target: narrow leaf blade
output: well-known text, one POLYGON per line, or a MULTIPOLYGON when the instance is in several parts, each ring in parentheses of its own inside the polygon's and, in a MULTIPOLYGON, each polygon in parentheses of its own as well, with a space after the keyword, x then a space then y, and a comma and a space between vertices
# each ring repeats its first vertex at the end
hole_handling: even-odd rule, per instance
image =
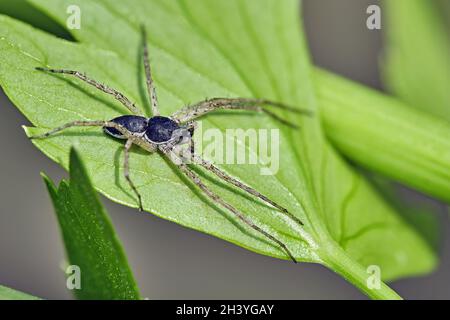
POLYGON ((82 299, 140 299, 136 283, 133 277, 122 248, 110 222, 91 184, 80 158, 73 149, 70 155, 70 182, 62 181, 58 189, 53 184, 48 177, 44 176, 44 180, 46 184, 55 208, 70 264, 78 266, 81 272, 81 288, 73 291, 77 298, 82 299))

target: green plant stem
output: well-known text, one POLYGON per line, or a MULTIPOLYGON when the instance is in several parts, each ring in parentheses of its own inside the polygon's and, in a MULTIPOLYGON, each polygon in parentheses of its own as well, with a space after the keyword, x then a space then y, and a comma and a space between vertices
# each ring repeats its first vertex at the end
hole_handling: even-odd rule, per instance
POLYGON ((346 252, 342 248, 337 245, 330 244, 330 245, 322 249, 323 253, 321 255, 324 260, 324 264, 351 283, 372 299, 383 300, 401 300, 402 298, 393 290, 382 281, 380 283, 380 287, 372 290, 367 284, 367 280, 372 275, 366 271, 360 264, 356 263, 354 259, 350 258, 346 252))
POLYGON ((359 164, 436 198, 450 203, 450 123, 444 120, 413 109, 396 99, 369 88, 317 68, 314 75, 321 111, 321 115, 326 134, 332 143, 347 157, 359 164))

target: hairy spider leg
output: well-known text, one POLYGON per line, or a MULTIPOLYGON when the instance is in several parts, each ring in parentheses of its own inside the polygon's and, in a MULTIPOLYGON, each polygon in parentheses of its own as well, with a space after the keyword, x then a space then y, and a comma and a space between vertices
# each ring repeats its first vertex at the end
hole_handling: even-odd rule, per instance
POLYGON ((125 135, 129 133, 124 127, 113 122, 100 120, 95 120, 93 121, 75 121, 69 122, 42 134, 36 135, 31 136, 30 139, 41 139, 46 138, 66 129, 74 127, 102 126, 100 127, 107 126, 112 127, 116 129, 120 132, 125 135))
POLYGON ((282 248, 293 262, 297 262, 293 255, 284 243, 261 228, 255 224, 243 214, 231 205, 226 202, 219 196, 211 190, 205 185, 197 174, 187 167, 187 165, 183 163, 176 163, 171 155, 172 151, 172 145, 167 145, 158 147, 182 172, 210 198, 214 202, 227 209, 232 213, 240 220, 247 225, 267 238, 276 243, 282 248))
POLYGON ((188 106, 176 112, 172 116, 172 118, 181 123, 187 122, 211 112, 219 109, 238 110, 243 110, 254 111, 264 113, 284 124, 298 129, 297 125, 284 119, 267 109, 262 107, 264 104, 272 106, 276 108, 300 114, 311 115, 311 111, 304 109, 297 109, 284 104, 263 99, 232 98, 216 98, 202 101, 194 105, 188 106))
POLYGON ((138 115, 142 115, 142 112, 124 95, 118 91, 105 85, 98 82, 88 77, 84 74, 78 71, 61 69, 53 69, 40 67, 36 67, 35 69, 41 71, 58 74, 65 74, 74 76, 91 85, 107 94, 111 95, 120 102, 129 110, 134 114, 138 115))
POLYGON ((304 225, 302 221, 285 208, 253 188, 240 181, 226 173, 217 167, 213 164, 207 161, 200 156, 195 153, 195 144, 193 139, 190 139, 190 145, 191 163, 198 164, 207 170, 212 172, 218 177, 226 182, 231 184, 258 198, 279 210, 282 213, 294 221, 300 226, 304 225))
POLYGON ((195 155, 195 143, 193 139, 192 134, 191 135, 190 143, 189 150, 190 148, 191 157, 192 159, 195 155))
POLYGON ((191 161, 192 160, 195 153, 195 144, 193 138, 194 133, 196 128, 197 128, 197 122, 195 121, 191 121, 185 124, 185 125, 190 134, 189 145, 189 149, 191 157, 191 161))
POLYGON ((148 95, 149 96, 152 108, 152 116, 156 116, 160 115, 157 97, 156 90, 153 80, 151 70, 151 66, 150 66, 148 50, 147 33, 144 25, 141 26, 143 41, 143 59, 146 77, 146 80, 148 95))
MULTIPOLYGON (((233 185, 258 198, 276 208, 281 212, 301 226, 305 224, 297 217, 290 212, 285 208, 253 188, 241 182, 235 178, 226 173, 217 167, 213 164, 207 161, 200 156, 195 153, 195 144, 193 139, 191 138, 189 142, 190 151, 191 159, 191 163, 198 164, 209 171, 210 171, 223 180, 233 185)), ((192 138, 196 125, 195 121, 188 124, 188 129, 192 129, 191 136, 192 138)))
POLYGON ((146 141, 140 137, 136 136, 131 133, 123 126, 111 121, 73 121, 56 128, 43 134, 39 135, 31 136, 30 139, 39 139, 46 138, 66 129, 74 127, 85 127, 89 126, 110 127, 115 129, 119 131, 127 140, 125 145, 124 168, 124 176, 126 180, 136 195, 138 199, 139 206, 139 210, 143 212, 142 200, 141 196, 131 179, 129 172, 129 152, 131 147, 133 143, 138 145, 144 149, 150 152, 156 151, 156 147, 152 144, 146 141))
POLYGON ((213 164, 208 162, 199 156, 194 154, 194 163, 199 164, 206 169, 210 171, 223 180, 237 187, 258 198, 274 207, 284 214, 289 218, 296 222, 298 225, 303 226, 303 222, 297 217, 290 212, 288 210, 266 196, 260 193, 260 192, 231 176, 220 169, 213 164))

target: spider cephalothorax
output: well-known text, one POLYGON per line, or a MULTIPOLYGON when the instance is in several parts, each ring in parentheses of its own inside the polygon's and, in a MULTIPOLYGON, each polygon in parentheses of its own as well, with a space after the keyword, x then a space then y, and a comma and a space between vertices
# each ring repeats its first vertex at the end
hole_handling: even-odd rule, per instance
POLYGON ((161 144, 166 143, 176 138, 176 133, 184 129, 177 123, 168 117, 156 116, 149 119, 148 125, 147 129, 145 133, 145 138, 150 142, 157 144, 161 144))
POLYGON ((169 117, 160 116, 156 93, 152 78, 148 56, 147 37, 143 27, 143 59, 146 76, 147 88, 151 103, 153 116, 149 118, 143 116, 138 108, 126 97, 121 93, 88 77, 83 73, 76 71, 38 67, 37 70, 53 73, 71 75, 76 77, 104 92, 111 95, 125 106, 134 115, 123 115, 108 121, 103 120, 93 121, 74 121, 61 126, 41 135, 31 137, 32 139, 45 138, 69 127, 94 126, 102 127, 106 133, 116 138, 126 140, 124 157, 124 175, 130 186, 138 198, 139 209, 143 210, 142 197, 129 176, 129 155, 131 146, 135 144, 150 152, 157 151, 170 160, 209 198, 231 212, 241 221, 280 246, 295 263, 296 260, 284 243, 258 226, 233 206, 225 201, 206 186, 199 177, 189 166, 198 165, 211 172, 221 179, 243 190, 278 209, 284 214, 301 226, 302 222, 285 208, 244 183, 226 173, 214 165, 204 160, 194 152, 194 143, 192 138, 196 125, 194 120, 210 112, 220 109, 256 111, 265 114, 286 125, 296 128, 296 125, 280 117, 262 106, 266 105, 292 112, 310 114, 307 110, 290 107, 280 103, 262 99, 234 98, 217 98, 206 100, 179 110, 169 117), (186 158, 179 154, 179 149, 174 146, 189 142, 191 154, 190 158, 196 160, 188 163, 174 161, 174 159, 186 158))

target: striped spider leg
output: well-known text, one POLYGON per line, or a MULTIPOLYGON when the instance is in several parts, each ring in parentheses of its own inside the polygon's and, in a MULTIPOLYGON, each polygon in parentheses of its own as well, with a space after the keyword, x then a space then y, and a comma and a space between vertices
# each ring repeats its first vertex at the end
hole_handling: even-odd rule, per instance
MULTIPOLYGON (((184 163, 180 161, 176 161, 173 159, 178 159, 178 155, 174 153, 173 149, 174 145, 166 144, 158 147, 158 149, 172 161, 180 170, 184 175, 188 178, 211 200, 215 203, 231 212, 235 216, 242 222, 262 235, 270 240, 274 242, 282 248, 286 253, 291 260, 295 263, 297 262, 294 256, 284 243, 276 237, 272 235, 257 225, 237 209, 233 206, 227 202, 205 185, 198 175, 184 163)), ((205 169, 209 170, 208 168, 205 169)))
POLYGON ((241 110, 252 111, 266 114, 281 123, 293 128, 297 128, 299 126, 279 116, 263 106, 266 105, 271 106, 277 109, 283 110, 294 113, 306 115, 312 115, 311 111, 304 109, 295 108, 282 103, 264 99, 240 98, 214 98, 205 100, 193 105, 184 108, 174 113, 171 117, 178 122, 183 123, 188 122, 212 112, 219 110, 241 110))

